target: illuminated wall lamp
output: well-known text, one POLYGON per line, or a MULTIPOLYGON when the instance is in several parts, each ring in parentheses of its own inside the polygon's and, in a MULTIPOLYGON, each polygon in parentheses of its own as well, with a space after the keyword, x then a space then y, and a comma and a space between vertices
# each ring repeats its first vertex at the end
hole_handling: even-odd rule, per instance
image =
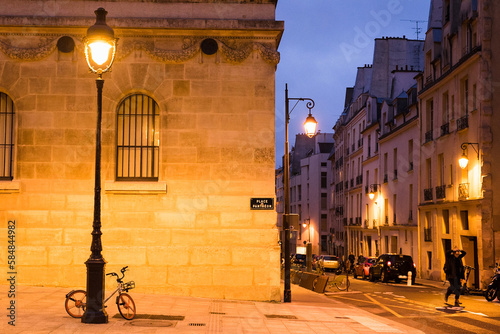
POLYGON ((462 153, 461 157, 459 159, 459 166, 463 169, 465 169, 467 167, 468 163, 468 157, 467 150, 469 144, 474 150, 477 154, 477 158, 479 162, 479 143, 462 143, 461 145, 462 153), (476 145, 477 145, 477 149, 473 146, 476 145))

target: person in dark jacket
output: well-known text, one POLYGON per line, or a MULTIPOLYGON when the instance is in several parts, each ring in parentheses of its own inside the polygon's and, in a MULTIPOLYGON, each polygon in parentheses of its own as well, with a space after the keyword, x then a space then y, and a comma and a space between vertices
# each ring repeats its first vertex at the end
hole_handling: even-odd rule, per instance
POLYGON ((455 306, 459 306, 460 304, 459 300, 461 287, 462 283, 465 278, 465 269, 463 264, 462 259, 466 254, 465 250, 461 250, 457 247, 454 247, 454 249, 446 252, 446 259, 444 269, 446 275, 446 279, 451 283, 447 290, 445 294, 445 302, 448 302, 448 298, 453 292, 455 295, 455 306))

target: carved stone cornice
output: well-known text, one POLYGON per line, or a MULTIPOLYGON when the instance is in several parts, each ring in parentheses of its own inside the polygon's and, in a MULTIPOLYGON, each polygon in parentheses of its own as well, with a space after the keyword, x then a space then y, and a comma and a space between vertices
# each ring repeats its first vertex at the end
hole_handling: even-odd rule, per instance
POLYGON ((30 48, 24 48, 13 46, 8 40, 4 40, 0 39, 0 50, 9 57, 16 60, 31 61, 35 61, 40 60, 47 57, 56 49, 57 45, 57 38, 50 39, 42 38, 37 46, 30 48))
MULTIPOLYGON (((162 62, 166 62, 181 63, 193 58, 201 51, 201 42, 207 38, 212 38, 217 41, 219 48, 219 52, 224 60, 231 63, 241 63, 250 56, 252 52, 258 52, 263 60, 272 65, 278 65, 280 58, 280 53, 273 47, 274 43, 266 43, 258 42, 245 38, 217 38, 204 36, 190 37, 181 37, 183 42, 180 50, 171 50, 158 48, 155 44, 154 39, 146 37, 138 38, 125 37, 119 41, 116 61, 120 61, 135 51, 143 51, 153 59, 162 62)), ((38 41, 33 42, 34 47, 20 47, 11 44, 9 36, 0 37, 0 51, 15 60, 32 61, 37 61, 47 57, 57 49, 57 41, 61 36, 54 35, 50 36, 40 36, 38 41)), ((72 36, 76 43, 76 49, 78 53, 83 53, 82 36, 72 36)))
MULTIPOLYGON (((153 41, 137 40, 126 40, 119 44, 118 55, 117 60, 121 60, 134 51, 143 51, 151 57, 156 60, 164 62, 183 62, 193 58, 200 50, 200 45, 203 40, 209 37, 198 37, 194 38, 184 38, 183 45, 181 50, 169 50, 157 48, 153 41)), ((236 41, 233 39, 224 39, 210 37, 217 41, 220 47, 219 50, 223 58, 228 62, 235 63, 239 63, 248 58, 253 51, 259 52, 263 60, 273 65, 278 65, 280 58, 279 52, 275 50, 269 45, 262 43, 246 41, 236 41)))

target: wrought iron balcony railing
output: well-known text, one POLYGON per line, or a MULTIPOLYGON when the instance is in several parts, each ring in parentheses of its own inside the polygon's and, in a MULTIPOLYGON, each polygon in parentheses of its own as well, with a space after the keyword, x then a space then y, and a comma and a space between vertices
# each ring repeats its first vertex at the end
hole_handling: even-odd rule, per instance
POLYGON ((446 186, 444 185, 440 186, 437 186, 436 189, 436 199, 444 199, 446 196, 446 186))
POLYGON ((459 131, 465 129, 469 127, 468 122, 468 115, 466 115, 458 119, 457 120, 457 131, 459 131))
POLYGON ((433 199, 433 189, 431 188, 426 188, 428 189, 424 189, 424 201, 432 201, 433 199))
POLYGON ((458 192, 459 190, 458 196, 459 200, 463 200, 468 199, 469 195, 469 183, 461 183, 462 184, 459 184, 458 192))

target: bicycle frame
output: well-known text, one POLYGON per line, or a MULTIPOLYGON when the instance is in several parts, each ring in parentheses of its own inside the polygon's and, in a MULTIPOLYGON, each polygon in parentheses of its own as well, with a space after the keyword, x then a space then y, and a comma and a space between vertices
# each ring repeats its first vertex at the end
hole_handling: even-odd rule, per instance
POLYGON ((122 292, 122 283, 118 283, 118 284, 117 288, 113 291, 113 293, 108 296, 103 303, 104 306, 110 298, 111 299, 112 296, 116 294, 116 292, 119 292, 120 295, 122 292))

